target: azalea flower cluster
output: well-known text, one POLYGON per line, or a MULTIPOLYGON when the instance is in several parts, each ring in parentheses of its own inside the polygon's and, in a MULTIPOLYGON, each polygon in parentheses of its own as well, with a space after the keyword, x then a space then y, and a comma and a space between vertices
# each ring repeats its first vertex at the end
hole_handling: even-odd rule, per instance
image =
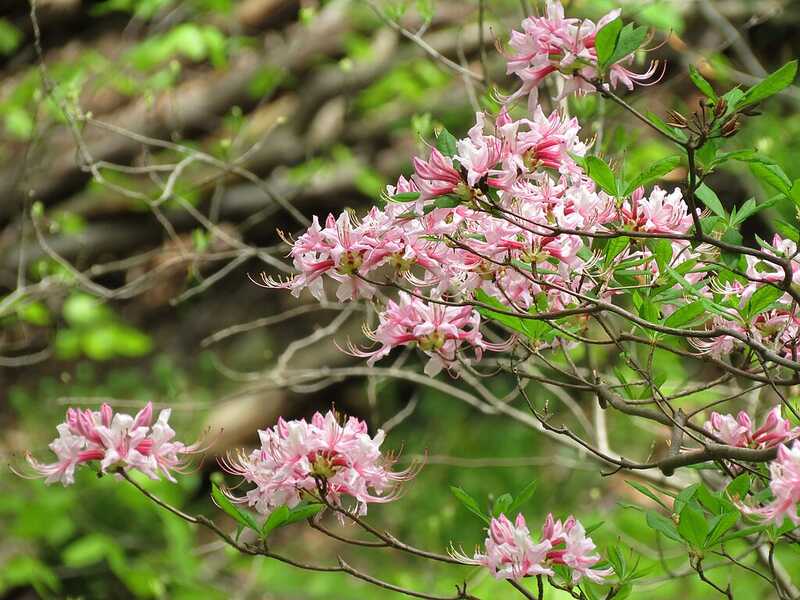
MULTIPOLYGON (((598 60, 595 45, 596 35, 604 26, 618 18, 620 10, 609 12, 596 23, 587 19, 565 18, 563 5, 557 0, 551 0, 546 3, 545 15, 526 18, 522 23, 522 31, 511 31, 510 45, 514 52, 508 59, 507 73, 516 75, 523 84, 511 99, 527 95, 529 106, 535 107, 538 96, 538 86, 550 75, 558 76, 563 82, 562 97, 572 92, 595 92, 595 86, 589 82, 598 76, 598 60)), ((615 87, 621 84, 632 90, 635 83, 641 83, 651 78, 657 69, 657 64, 653 62, 646 72, 638 74, 628 69, 634 58, 633 51, 609 66, 607 74, 608 85, 615 87)))
POLYGON ((773 500, 761 508, 753 508, 742 505, 739 506, 747 514, 758 516, 768 522, 772 522, 779 526, 788 518, 796 526, 800 526, 800 514, 798 514, 798 505, 800 501, 800 443, 794 443, 791 447, 783 443, 778 446, 776 459, 770 463, 770 489, 773 495, 773 500))
POLYGON ((519 582, 525 577, 541 575, 553 576, 553 565, 564 565, 570 569, 572 585, 586 578, 599 584, 613 571, 609 568, 603 569, 594 568, 602 559, 595 551, 595 545, 580 522, 571 515, 565 521, 555 520, 552 514, 548 515, 544 524, 540 541, 534 542, 523 515, 519 513, 513 523, 503 514, 491 520, 484 546, 484 552, 476 551, 472 559, 460 552, 453 552, 454 557, 462 563, 485 566, 496 579, 507 579, 519 582))
POLYGON ((384 503, 397 498, 399 483, 412 477, 415 472, 414 468, 401 472, 391 472, 392 460, 381 452, 380 447, 384 440, 384 432, 380 429, 374 437, 370 436, 364 421, 351 417, 340 423, 332 410, 325 414, 315 413, 309 423, 305 419, 286 421, 281 418, 273 428, 258 431, 261 445, 250 453, 239 452, 220 462, 221 466, 229 473, 239 476, 255 486, 242 497, 231 496, 233 500, 248 504, 261 514, 268 514, 280 506, 295 507, 310 494, 317 495, 323 488, 327 501, 337 506, 342 505, 342 496, 351 496, 356 502, 355 512, 359 515, 366 514, 368 503, 384 503))
MULTIPOLYGON (((479 328, 489 309, 501 305, 510 313, 553 312, 589 306, 594 298, 608 302, 639 284, 672 282, 674 291, 660 293, 659 307, 662 317, 701 297, 715 308, 688 326, 729 330, 710 337, 688 339, 699 351, 721 359, 751 339, 787 356, 797 356, 800 320, 786 292, 758 314, 748 316, 748 302, 760 288, 779 285, 786 275, 780 266, 761 257, 746 254, 745 274, 719 276, 712 265, 719 264, 718 249, 705 244, 693 245, 688 238, 700 213, 692 215, 680 189, 640 188, 617 198, 600 189, 586 171, 588 143, 580 137, 581 123, 555 110, 548 115, 533 101, 528 118, 512 119, 509 102, 526 93, 531 96, 544 77, 555 72, 569 80, 564 92, 590 90, 586 80, 597 76, 596 33, 619 15, 615 11, 597 22, 566 18, 559 2, 549 2, 544 16, 527 18, 510 39, 516 53, 508 59, 508 71, 522 77, 523 85, 493 119, 480 111, 466 138, 458 139, 444 131, 426 156, 412 157, 414 173, 386 189, 386 206, 372 209, 360 220, 348 212, 326 218, 323 225, 316 216, 308 230, 293 242, 290 254, 298 274, 286 282, 265 278, 267 286, 288 288, 296 295, 306 288, 318 299, 324 299, 326 278, 336 282, 338 300, 375 299, 381 307, 377 329, 366 331, 375 346, 366 350, 350 345, 350 351, 373 364, 397 346, 415 345, 430 358, 425 372, 433 376, 444 368, 455 375, 471 355, 480 360, 485 351, 503 351, 513 346, 513 338, 488 343, 479 328), (662 234, 669 251, 667 270, 647 239, 622 239, 627 244, 609 260, 608 245, 626 233, 662 234), (634 283, 616 284, 616 268, 620 269, 634 283), (382 293, 394 287, 406 290, 395 299, 382 293)), ((792 262, 793 283, 800 284, 800 263, 795 243, 776 235, 764 253, 792 262)), ((638 78, 624 67, 633 59, 630 54, 608 68, 606 80, 631 86, 638 78)), ((578 333, 589 321, 578 316, 569 327, 578 333)))
MULTIPOLYGON (((782 293, 768 310, 758 315, 746 325, 738 315, 739 310, 744 309, 757 290, 782 283, 786 275, 781 267, 760 257, 746 255, 746 276, 720 284, 714 281, 702 291, 708 297, 731 303, 733 308, 716 316, 710 324, 714 327, 724 327, 769 347, 773 347, 780 354, 787 356, 797 356, 800 338, 800 316, 792 307, 793 299, 789 293, 782 293)), ((792 275, 791 284, 800 284, 800 264, 796 244, 775 233, 771 244, 764 243, 762 249, 765 254, 781 259, 788 259, 792 275)), ((731 353, 735 349, 743 345, 742 341, 730 335, 723 335, 710 339, 691 339, 692 343, 703 352, 719 358, 731 353)))
POLYGON ((765 448, 788 442, 800 436, 800 427, 793 427, 789 420, 782 418, 780 405, 769 411, 761 427, 754 431, 752 420, 746 412, 740 411, 736 417, 729 414, 723 415, 713 411, 704 425, 704 429, 728 445, 739 447, 765 448))
MULTIPOLYGON (((377 328, 367 336, 380 345, 371 351, 350 348, 355 354, 368 358, 371 364, 388 354, 393 347, 414 344, 430 357, 426 372, 433 375, 443 368, 458 372, 457 352, 470 348, 479 360, 485 350, 502 351, 511 343, 488 343, 480 333, 481 317, 475 302, 498 302, 512 311, 527 313, 531 309, 561 310, 580 305, 583 293, 598 292, 597 281, 603 278, 594 239, 579 234, 625 229, 654 233, 687 234, 693 221, 679 189, 668 191, 655 186, 648 196, 642 188, 620 202, 596 186, 579 163, 587 148, 579 136, 579 123, 555 111, 547 116, 538 108, 531 119, 512 120, 504 108, 489 129, 485 114, 479 112, 467 138, 451 141, 449 151, 432 148, 428 158, 414 157, 414 175, 388 188, 385 208, 374 207, 359 221, 346 212, 336 217, 329 215, 323 227, 315 217, 310 228, 292 244, 291 254, 298 275, 287 281, 266 280, 268 286, 290 288, 295 295, 307 288, 318 300, 324 297, 324 278, 337 281, 339 301, 375 298, 379 287, 396 285, 408 291, 385 302, 377 328)), ((643 276, 657 272, 656 260, 646 244, 631 244, 617 259, 631 261, 643 276)), ((673 268, 699 255, 685 239, 670 240, 673 268)), ((601 285, 598 296, 609 301, 616 292, 601 285)), ((700 280, 703 272, 687 273, 687 280, 700 280)))
POLYGON ((104 473, 114 467, 121 467, 126 470, 138 470, 152 479, 158 479, 162 476, 175 483, 172 471, 179 470, 184 463, 184 455, 199 451, 197 445, 187 446, 173 439, 176 432, 167 424, 172 410, 166 408, 160 412, 156 422, 152 424, 153 410, 150 402, 134 416, 114 412, 110 405, 103 403, 99 411, 68 408, 66 415, 66 421, 57 426, 59 436, 49 446, 58 459, 52 463, 42 463, 29 454, 26 459, 36 472, 49 484, 59 482, 66 486, 74 483, 74 471, 79 465, 99 461, 99 470, 104 473))

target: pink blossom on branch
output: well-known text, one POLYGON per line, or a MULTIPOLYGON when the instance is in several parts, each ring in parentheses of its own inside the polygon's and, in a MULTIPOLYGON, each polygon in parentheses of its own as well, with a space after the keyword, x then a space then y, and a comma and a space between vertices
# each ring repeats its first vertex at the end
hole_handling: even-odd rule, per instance
POLYGON ((518 514, 514 522, 509 521, 505 515, 501 515, 491 520, 484 546, 485 552, 476 552, 472 558, 453 550, 453 557, 465 564, 479 565, 487 568, 496 579, 507 579, 519 582, 525 577, 540 575, 554 575, 553 571, 545 562, 551 547, 550 541, 545 539, 537 544, 533 542, 523 514, 518 514))
POLYGON ((318 482, 324 480, 328 501, 337 506, 342 505, 344 495, 355 499, 355 512, 359 515, 367 514, 367 504, 388 502, 398 498, 399 484, 415 475, 415 468, 400 472, 391 471, 392 459, 380 451, 385 436, 382 430, 370 437, 365 422, 352 416, 341 423, 332 410, 325 414, 315 413, 310 422, 303 419, 286 421, 281 418, 273 428, 258 431, 261 445, 249 454, 240 451, 221 461, 222 468, 232 474, 240 476, 254 487, 242 497, 231 496, 233 500, 246 503, 262 514, 268 514, 283 504, 291 508, 303 501, 305 492, 318 494, 318 482))
POLYGON ((713 411, 703 427, 727 444, 739 447, 747 447, 762 448, 771 447, 788 442, 800 436, 800 427, 793 427, 789 420, 782 418, 780 406, 776 406, 768 412, 763 424, 757 430, 753 432, 753 424, 748 414, 742 410, 734 419, 733 415, 723 415, 713 411))
POLYGON ((476 551, 473 557, 468 557, 462 552, 452 551, 453 557, 465 564, 485 566, 495 578, 519 581, 526 577, 540 575, 554 575, 553 565, 563 565, 569 568, 573 585, 585 578, 600 584, 614 571, 610 568, 598 569, 592 568, 602 560, 594 551, 596 546, 578 520, 571 516, 565 521, 555 520, 552 514, 548 514, 542 530, 542 538, 538 543, 534 543, 523 515, 519 513, 513 523, 503 514, 491 519, 483 552, 476 551))
POLYGON ((800 526, 800 514, 798 514, 798 503, 800 503, 800 443, 794 443, 792 447, 782 444, 778 446, 777 457, 770 465, 770 486, 774 499, 765 506, 760 508, 752 508, 742 504, 738 504, 744 513, 759 517, 766 521, 781 526, 787 517, 796 526, 800 526))
MULTIPOLYGON (((507 73, 516 75, 522 82, 521 88, 508 99, 512 101, 527 95, 529 109, 532 113, 538 101, 538 88, 549 75, 557 75, 563 82, 562 98, 572 92, 590 93, 596 90, 588 81, 598 76, 598 61, 595 43, 597 32, 619 16, 620 10, 612 11, 600 19, 596 25, 593 21, 565 18, 563 5, 557 0, 548 0, 544 16, 527 17, 522 23, 522 31, 512 31, 509 43, 514 53, 508 57, 507 73)), ((632 90, 635 83, 642 83, 654 75, 658 64, 653 63, 646 72, 638 74, 627 68, 633 60, 633 52, 608 67, 608 86, 615 87, 621 84, 632 90)))
POLYGON ((172 410, 166 408, 160 412, 156 422, 152 423, 152 404, 148 402, 146 406, 134 416, 114 412, 110 406, 104 403, 99 411, 83 410, 71 408, 67 410, 65 422, 57 426, 59 436, 49 446, 58 459, 52 463, 42 463, 28 453, 27 460, 36 472, 49 484, 59 482, 66 486, 74 483, 75 468, 83 464, 98 461, 101 472, 105 472, 114 467, 140 471, 152 479, 159 479, 161 475, 174 482, 173 471, 180 470, 185 461, 184 455, 199 451, 197 444, 189 446, 174 440, 175 431, 167 424, 172 410))
POLYGON ((554 519, 552 514, 548 514, 543 529, 543 538, 550 542, 552 549, 548 554, 548 559, 555 564, 563 564, 571 569, 573 584, 577 583, 583 578, 587 578, 596 583, 600 583, 614 571, 610 568, 600 569, 593 568, 601 559, 600 555, 593 553, 596 547, 593 541, 586 535, 585 530, 581 523, 571 515, 563 522, 554 519))
POLYGON ((501 351, 507 349, 510 343, 498 344, 487 342, 480 332, 481 315, 471 306, 448 306, 432 302, 426 302, 405 292, 399 292, 399 301, 389 300, 385 311, 379 314, 379 324, 374 332, 367 331, 367 336, 381 346, 371 352, 352 347, 351 353, 368 359, 370 366, 386 355, 395 347, 415 344, 430 358, 425 368, 425 373, 435 377, 444 367, 457 372, 457 354, 462 345, 471 348, 479 361, 484 350, 501 351))

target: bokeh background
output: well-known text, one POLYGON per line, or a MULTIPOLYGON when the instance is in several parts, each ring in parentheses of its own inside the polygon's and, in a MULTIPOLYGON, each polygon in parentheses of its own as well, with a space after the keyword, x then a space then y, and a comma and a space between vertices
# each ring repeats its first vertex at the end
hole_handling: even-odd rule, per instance
MULTIPOLYGON (((372 373, 336 347, 359 339, 364 312, 257 287, 248 276, 277 272, 286 250, 277 231, 300 232, 291 210, 306 215, 368 208, 444 125, 458 137, 465 135, 477 106, 494 112, 498 93, 513 91, 498 50, 527 10, 542 10, 541 2, 454 0, 331 0, 39 0, 37 12, 46 79, 43 83, 28 2, 7 0, 0 6, 0 450, 0 598, 145 598, 380 599, 397 597, 342 575, 319 575, 236 555, 208 535, 157 509, 132 487, 84 469, 70 489, 15 477, 28 450, 42 458, 67 405, 97 406, 102 400, 131 413, 147 401, 173 408, 173 425, 183 440, 205 435, 210 452, 178 485, 148 482, 149 489, 187 510, 214 516, 233 528, 208 498, 218 454, 257 442, 255 431, 285 417, 307 416, 331 405, 391 430, 387 443, 406 463, 427 453, 427 464, 399 502, 370 509, 372 521, 416 545, 443 552, 451 541, 469 550, 483 538, 482 526, 452 497, 447 486, 458 485, 482 500, 538 482, 537 493, 524 509, 534 529, 550 509, 562 516, 574 511, 588 525, 604 522, 594 535, 600 547, 613 542, 631 548, 651 570, 642 593, 654 599, 713 597, 687 570, 683 549, 654 535, 632 504, 647 505, 620 474, 604 478, 596 462, 523 424, 464 402, 485 390, 501 399, 515 387, 498 375, 477 382, 440 376, 438 387, 422 383, 419 359, 412 353, 394 355, 383 364, 397 372, 372 373), (438 53, 490 79, 492 90, 476 85, 429 54, 399 29, 418 35, 438 53), (187 147, 215 160, 189 160, 187 147)), ((573 0, 567 11, 596 20, 612 7, 653 30, 651 57, 667 61, 662 83, 638 90, 629 100, 642 111, 695 110, 699 97, 685 73, 692 63, 719 89, 749 83, 800 54, 800 3, 790 0, 573 0)), ((277 531, 272 544, 288 554, 326 563, 339 555, 398 585, 447 594, 465 577, 481 598, 506 598, 509 592, 475 570, 432 566, 386 550, 366 552, 340 545, 301 525, 277 531)), ((637 171, 671 151, 610 104, 588 97, 570 101, 569 110, 587 123, 584 134, 628 171, 637 171)), ((747 123, 736 139, 740 147, 757 147, 781 163, 792 179, 800 177, 800 90, 793 86, 747 123)), ((715 174, 710 182, 726 207, 770 195, 743 166, 715 174)), ((618 451, 641 456, 665 443, 667 432, 609 418, 608 431, 618 451)), ((534 397, 590 433, 592 398, 539 387, 534 397)), ((658 356, 673 388, 714 375, 713 370, 658 356)), ((771 219, 794 219, 793 207, 777 205, 746 224, 746 237, 769 237, 771 219)), ((738 598, 769 597, 770 591, 760 579, 739 569, 732 574, 738 598)), ((800 554, 780 556, 790 571, 800 569, 800 554)), ((710 399, 698 393, 688 405, 710 399)))

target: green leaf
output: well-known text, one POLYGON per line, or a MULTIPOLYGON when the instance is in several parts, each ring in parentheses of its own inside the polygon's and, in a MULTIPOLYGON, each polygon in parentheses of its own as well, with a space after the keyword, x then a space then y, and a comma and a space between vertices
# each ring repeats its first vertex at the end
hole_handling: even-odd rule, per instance
POLYGON ((659 179, 672 171, 681 163, 682 157, 678 155, 673 155, 657 161, 652 165, 639 174, 626 185, 623 195, 629 195, 637 188, 659 179))
POLYGON ((627 484, 646 496, 654 501, 665 509, 669 511, 669 507, 653 492, 649 488, 644 485, 634 481, 626 480, 627 484))
POLYGON ((607 554, 608 560, 611 564, 620 580, 624 579, 627 572, 627 562, 623 552, 616 546, 611 545, 607 549, 607 554))
POLYGON ((481 510, 476 500, 461 488, 454 486, 450 486, 450 489, 453 494, 464 506, 470 512, 487 524, 489 524, 490 520, 481 510))
POLYGON ((701 75, 694 65, 689 65, 689 75, 691 80, 698 89, 708 98, 715 101, 717 100, 717 95, 710 83, 701 75))
POLYGON ((234 505, 231 501, 219 488, 216 483, 212 483, 212 498, 217 506, 241 525, 259 532, 260 528, 253 516, 234 505))
POLYGON ((758 534, 765 530, 768 527, 764 525, 760 525, 756 526, 747 527, 742 529, 723 536, 723 537, 718 540, 721 544, 732 540, 758 534))
POLYGON ((797 242, 800 238, 800 231, 792 224, 780 219, 776 219, 773 224, 777 232, 783 237, 797 242))
POLYGON ((682 541, 681 538, 673 521, 666 517, 653 511, 648 511, 646 514, 646 521, 649 527, 675 541, 682 541))
POLYGON ((420 198, 421 192, 403 192, 390 197, 390 200, 396 202, 410 202, 415 201, 420 198))
POLYGON ((729 503, 725 500, 720 499, 717 495, 713 493, 704 485, 700 485, 697 490, 696 498, 704 508, 714 515, 720 515, 730 510, 729 503))
POLYGON ((664 322, 665 327, 680 328, 697 323, 698 319, 705 320, 700 318, 705 316, 706 310, 704 303, 700 301, 696 301, 679 308, 668 317, 664 322))
POLYGON ((616 178, 608 165, 601 159, 595 156, 590 156, 585 158, 589 177, 595 181, 602 189, 613 196, 617 196, 618 192, 616 178))
POLYGON ((639 49, 647 37, 648 33, 648 28, 644 27, 637 27, 633 24, 629 22, 620 32, 612 55, 606 64, 609 65, 616 63, 639 49))
POLYGON ((789 196, 795 204, 795 205, 800 207, 800 179, 796 179, 792 184, 788 194, 789 196))
POLYGON ((721 202, 715 192, 705 184, 703 183, 695 190, 695 196, 701 200, 705 205, 708 208, 716 215, 724 219, 727 219, 727 214, 722 205, 721 202))
MULTIPOLYGON (((742 234, 735 228, 729 227, 725 232, 721 238, 721 241, 732 245, 741 246, 743 242, 742 234)), ((721 253, 722 262, 731 268, 736 268, 738 264, 741 255, 735 251, 730 251, 723 249, 721 253)))
POLYGON ((522 506, 532 498, 537 486, 536 480, 533 480, 526 485, 523 489, 514 499, 514 500, 508 508, 509 513, 513 514, 519 511, 522 506))
POLYGON ((722 97, 725 99, 729 106, 728 113, 732 112, 734 109, 744 96, 744 92, 738 87, 732 89, 725 93, 722 97))
MULTIPOLYGON (((523 320, 517 317, 496 312, 483 307, 476 307, 481 315, 496 321, 514 330, 522 333, 526 333, 526 329, 523 320)), ((490 296, 485 291, 478 289, 475 294, 475 299, 480 302, 506 312, 512 312, 494 297, 490 296)))
POLYGON ((493 516, 497 517, 501 514, 506 514, 506 516, 510 516, 509 513, 509 508, 512 504, 514 500, 512 494, 506 493, 496 498, 493 504, 492 511, 493 516))
POLYGON ((286 524, 289 524, 309 519, 322 511, 325 507, 325 505, 320 503, 309 503, 311 504, 301 505, 291 509, 286 524))
POLYGON ((611 58, 617 45, 619 36, 623 26, 621 19, 617 18, 607 24, 597 32, 595 40, 595 45, 598 63, 602 71, 608 65, 611 58))
POLYGON ((681 512, 677 529, 679 533, 689 544, 695 548, 703 548, 705 540, 708 534, 708 525, 702 511, 690 504, 686 504, 681 512))
POLYGON ((678 493, 675 497, 673 504, 673 512, 676 514, 680 514, 686 504, 690 502, 694 497, 699 487, 699 484, 692 484, 678 493))
POLYGON ((93 360, 102 361, 112 359, 116 354, 116 343, 114 329, 114 325, 104 325, 91 328, 85 331, 81 332, 81 347, 86 356, 93 360))
POLYGON ((701 147, 696 150, 695 155, 697 162, 702 166, 703 171, 710 172, 713 168, 715 164, 721 142, 717 139, 712 139, 705 142, 701 147))
POLYGON ((597 530, 605 524, 605 521, 599 521, 590 526, 586 527, 585 531, 586 535, 590 535, 592 533, 597 530))
POLYGON ((720 540, 720 538, 738 522, 740 516, 738 512, 731 512, 720 515, 709 532, 704 543, 706 547, 712 546, 720 540))
POLYGON ((798 60, 793 60, 786 64, 782 67, 748 90, 737 105, 737 110, 759 102, 781 91, 786 88, 794 82, 798 68, 798 60))
POLYGON ((757 213, 776 204, 782 197, 781 195, 777 195, 759 204, 757 204, 754 198, 748 199, 736 213, 735 218, 732 215, 731 224, 733 227, 741 224, 747 219, 757 213))
POLYGON ((261 529, 261 536, 265 538, 274 530, 287 523, 290 515, 290 510, 285 504, 274 509, 270 514, 264 523, 261 529))
POLYGON ((653 239, 647 241, 647 245, 655 257, 659 272, 664 272, 666 268, 670 263, 672 259, 672 246, 669 240, 663 239, 653 239))
MULTIPOLYGON (((479 306, 477 310, 483 316, 498 322, 513 330, 523 334, 531 338, 536 339, 547 333, 550 329, 545 329, 548 325, 544 322, 531 319, 525 319, 511 315, 503 314, 484 307, 479 306)), ((508 312, 514 312, 496 299, 480 289, 475 292, 475 299, 482 303, 500 310, 508 312)), ((533 315, 535 309, 531 309, 533 315)))
POLYGON ((436 145, 437 149, 446 157, 453 157, 457 152, 457 140, 446 128, 442 128, 437 134, 436 145))
POLYGON ((613 260, 623 252, 628 246, 630 242, 629 238, 625 236, 611 238, 608 242, 605 248, 604 264, 606 267, 612 264, 613 260))
POLYGON ((752 318, 763 312, 784 295, 784 291, 776 287, 769 285, 764 285, 756 290, 745 305, 744 311, 747 318, 752 318))
POLYGON ((786 196, 791 198, 791 193, 792 183, 784 171, 778 165, 761 163, 750 163, 750 170, 761 182, 781 192, 786 196))
POLYGON ((751 486, 750 477, 748 473, 743 473, 737 477, 726 487, 726 492, 729 497, 735 500, 745 498, 751 486))
POLYGON ((434 200, 433 206, 436 208, 453 208, 458 206, 462 204, 463 200, 457 196, 449 194, 444 196, 438 197, 434 200))
POLYGON ((190 59, 194 61, 200 61, 205 59, 207 55, 207 45, 201 29, 196 25, 189 23, 185 23, 176 27, 168 36, 169 41, 178 52, 190 59))

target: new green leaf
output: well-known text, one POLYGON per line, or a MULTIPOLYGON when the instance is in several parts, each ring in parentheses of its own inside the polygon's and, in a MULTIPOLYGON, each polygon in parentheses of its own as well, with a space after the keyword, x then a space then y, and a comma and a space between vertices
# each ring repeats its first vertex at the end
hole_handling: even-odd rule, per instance
POLYGON ((679 328, 695 324, 706 313, 706 309, 704 303, 700 301, 696 301, 681 307, 674 312, 665 320, 664 324, 666 327, 679 328))
POLYGON ((689 75, 691 80, 698 89, 708 98, 716 101, 717 97, 716 93, 711 85, 700 73, 693 65, 689 65, 689 75))
POLYGON ((692 546, 696 548, 702 548, 708 534, 708 525, 702 511, 688 503, 680 513, 679 523, 677 528, 680 535, 684 539, 692 546))
POLYGON ((667 157, 656 162, 632 179, 626 186, 624 191, 624 195, 629 195, 637 188, 659 179, 674 170, 681 162, 681 156, 676 155, 667 157))
POLYGON ((708 208, 716 215, 724 219, 727 219, 727 214, 722 205, 716 193, 705 184, 701 184, 695 191, 695 196, 701 200, 705 205, 708 208))
POLYGON ((259 531, 260 529, 253 516, 235 506, 231 501, 219 488, 215 483, 212 483, 212 497, 217 506, 241 525, 259 531))
POLYGON ((455 486, 451 486, 450 489, 453 494, 464 506, 470 512, 487 524, 490 522, 488 517, 481 510, 476 500, 461 488, 455 486))
POLYGON ((784 295, 784 291, 774 286, 768 285, 764 285, 757 290, 749 299, 745 307, 745 313, 748 318, 754 317, 763 312, 784 295))
POLYGON ((755 104, 771 96, 776 94, 786 88, 794 82, 798 68, 798 60, 793 60, 782 67, 748 90, 741 99, 737 106, 740 109, 750 105, 755 104))
POLYGON ((621 19, 617 18, 607 24, 597 32, 595 43, 598 63, 601 69, 608 65, 611 58, 617 45, 619 36, 623 26, 621 19))
POLYGON ((615 176, 608 165, 601 159, 595 156, 590 156, 585 159, 589 177, 593 180, 606 192, 614 196, 618 196, 618 190, 615 176))

